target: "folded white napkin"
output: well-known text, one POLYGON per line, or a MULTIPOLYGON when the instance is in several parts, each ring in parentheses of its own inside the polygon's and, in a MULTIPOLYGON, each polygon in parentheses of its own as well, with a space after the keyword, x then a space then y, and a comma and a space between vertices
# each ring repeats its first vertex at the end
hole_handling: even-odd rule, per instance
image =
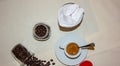
POLYGON ((61 26, 68 27, 72 27, 80 23, 81 20, 83 16, 84 10, 83 8, 79 8, 81 7, 77 4, 67 4, 63 6, 59 11, 58 17, 59 23, 61 26))

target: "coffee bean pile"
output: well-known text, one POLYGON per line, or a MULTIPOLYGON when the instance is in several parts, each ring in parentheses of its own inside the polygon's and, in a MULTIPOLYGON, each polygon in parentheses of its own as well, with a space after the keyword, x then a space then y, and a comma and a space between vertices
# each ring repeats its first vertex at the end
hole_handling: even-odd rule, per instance
POLYGON ((35 33, 40 37, 43 37, 46 33, 47 32, 46 27, 42 25, 38 25, 35 29, 35 33))
POLYGON ((50 59, 50 61, 42 60, 40 60, 33 55, 30 54, 30 52, 28 52, 26 48, 20 44, 16 45, 13 49, 12 52, 19 61, 20 59, 20 61, 28 66, 46 66, 55 65, 55 62, 54 64, 53 59, 50 59))
POLYGON ((42 60, 37 60, 39 59, 33 56, 32 56, 30 57, 26 60, 23 62, 28 66, 46 66, 55 65, 55 62, 54 64, 53 59, 50 59, 50 61, 42 60))

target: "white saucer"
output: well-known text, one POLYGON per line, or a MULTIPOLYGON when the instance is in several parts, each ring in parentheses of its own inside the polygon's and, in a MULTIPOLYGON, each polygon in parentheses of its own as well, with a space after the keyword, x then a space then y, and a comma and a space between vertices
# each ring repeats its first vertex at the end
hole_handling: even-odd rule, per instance
POLYGON ((58 40, 56 47, 55 45, 55 53, 58 60, 62 63, 66 65, 76 65, 83 61, 86 57, 87 55, 87 50, 86 49, 82 49, 80 50, 81 54, 80 56, 74 59, 71 59, 66 56, 64 52, 65 51, 59 48, 60 46, 63 47, 67 44, 71 42, 75 42, 80 46, 86 45, 86 43, 81 37, 74 34, 68 34, 60 38, 59 42, 58 40))

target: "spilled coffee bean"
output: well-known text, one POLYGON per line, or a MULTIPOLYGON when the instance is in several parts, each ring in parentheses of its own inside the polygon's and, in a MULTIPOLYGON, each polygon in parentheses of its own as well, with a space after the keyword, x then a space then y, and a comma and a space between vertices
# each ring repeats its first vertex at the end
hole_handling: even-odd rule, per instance
POLYGON ((49 59, 51 60, 49 61, 39 59, 36 57, 30 54, 30 52, 28 52, 28 51, 25 47, 20 44, 16 45, 12 50, 12 52, 19 61, 20 59, 20 61, 28 66, 46 66, 55 65, 55 62, 54 64, 53 59, 49 59))
POLYGON ((55 63, 52 63, 52 65, 55 65, 55 63))
POLYGON ((53 60, 54 59, 50 59, 51 63, 53 60))

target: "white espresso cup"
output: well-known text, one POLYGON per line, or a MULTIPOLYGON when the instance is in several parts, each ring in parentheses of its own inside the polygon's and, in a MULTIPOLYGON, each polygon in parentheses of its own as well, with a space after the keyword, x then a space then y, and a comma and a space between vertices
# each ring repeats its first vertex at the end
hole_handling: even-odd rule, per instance
POLYGON ((80 56, 81 52, 81 47, 80 49, 78 44, 74 42, 71 42, 67 44, 64 49, 64 52, 66 56, 72 59, 74 59, 80 56))

